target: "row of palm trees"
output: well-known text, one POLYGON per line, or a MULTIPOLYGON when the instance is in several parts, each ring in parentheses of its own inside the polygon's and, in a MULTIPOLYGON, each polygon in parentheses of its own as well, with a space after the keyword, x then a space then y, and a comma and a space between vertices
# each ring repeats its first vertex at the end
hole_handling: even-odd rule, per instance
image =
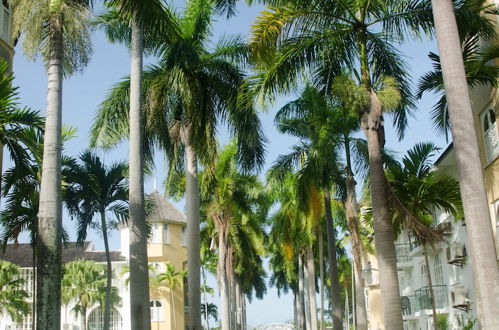
MULTIPOLYGON (((111 40, 128 44, 131 50, 131 75, 113 88, 99 109, 92 131, 91 146, 109 148, 128 137, 130 145, 129 169, 130 281, 132 328, 150 329, 147 254, 147 228, 145 220, 143 179, 144 171, 157 149, 166 154, 169 161, 170 183, 180 187, 173 173, 184 173, 188 241, 189 329, 200 329, 200 218, 212 219, 220 251, 230 251, 218 272, 220 286, 237 276, 237 267, 225 267, 260 260, 239 252, 231 242, 227 223, 234 218, 255 218, 254 196, 250 178, 231 178, 243 188, 241 203, 226 197, 233 193, 224 183, 224 170, 210 168, 217 156, 216 130, 219 124, 226 124, 235 139, 232 160, 222 167, 256 171, 263 165, 265 140, 255 108, 256 104, 268 102, 300 85, 305 77, 311 86, 303 92, 300 107, 290 104, 280 112, 277 121, 281 130, 298 136, 302 144, 295 147, 292 155, 280 159, 269 177, 300 181, 294 193, 280 200, 281 211, 286 203, 296 211, 298 225, 309 229, 297 254, 305 253, 307 268, 313 259, 310 249, 315 239, 312 233, 323 203, 327 222, 328 258, 332 269, 335 264, 335 239, 329 207, 333 188, 338 191, 335 180, 345 172, 346 210, 358 280, 362 284, 360 276, 362 252, 357 219, 352 150, 365 150, 373 218, 375 244, 379 265, 385 324, 386 329, 402 329, 402 324, 392 220, 393 191, 385 175, 384 116, 392 116, 401 138, 414 105, 405 62, 396 47, 401 41, 426 35, 437 37, 441 59, 434 81, 422 81, 421 91, 446 88, 447 110, 460 172, 460 183, 476 281, 479 322, 485 328, 495 328, 499 323, 495 295, 486 295, 487 290, 498 287, 499 277, 484 188, 461 48, 461 40, 494 35, 494 26, 481 12, 494 10, 483 2, 436 0, 432 1, 294 0, 262 1, 270 6, 256 19, 249 44, 236 37, 223 38, 213 47, 209 46, 212 20, 220 11, 233 14, 235 1, 188 0, 184 11, 179 14, 159 0, 105 0, 108 10, 96 20, 111 40), (143 52, 152 53, 158 61, 142 72, 143 52), (351 138, 351 134, 360 128, 365 133, 366 143, 351 138), (344 149, 346 164, 340 165, 338 151, 344 149), (300 120, 305 120, 309 128, 290 125, 300 120), (333 119, 350 125, 332 126, 333 119), (203 184, 208 185, 208 196, 203 196, 203 184), (250 67, 254 74, 248 77, 244 72, 250 67), (198 174, 198 164, 203 165, 203 175, 198 174)), ((60 305, 62 218, 62 78, 82 68, 88 62, 90 51, 91 0, 12 0, 14 33, 23 35, 23 48, 28 56, 42 55, 46 63, 48 76, 47 108, 40 166, 39 210, 36 229, 37 255, 37 326, 41 329, 59 329, 60 305)), ((338 302, 339 284, 333 268, 330 280, 335 327, 341 327, 341 314, 338 302)), ((223 293, 222 326, 228 329, 231 320, 224 311, 231 310, 229 288, 223 293)), ((78 205, 101 214, 103 209, 97 205, 78 205)), ((490 77, 477 77, 475 82, 491 82, 490 77)), ((360 325, 365 313, 358 311, 360 325)))

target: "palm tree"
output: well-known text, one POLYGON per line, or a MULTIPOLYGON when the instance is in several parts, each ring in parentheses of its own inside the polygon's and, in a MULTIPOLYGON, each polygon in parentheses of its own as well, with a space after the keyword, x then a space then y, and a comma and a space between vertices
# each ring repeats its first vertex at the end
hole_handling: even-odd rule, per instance
POLYGON ((82 154, 79 158, 81 163, 74 169, 76 172, 72 184, 69 186, 65 195, 66 204, 71 215, 77 219, 77 241, 83 243, 87 235, 88 227, 93 226, 100 227, 103 237, 107 263, 107 274, 106 297, 104 307, 104 330, 108 330, 109 326, 111 309, 110 303, 113 274, 108 239, 109 225, 113 225, 106 216, 109 212, 113 213, 119 222, 128 216, 128 209, 126 203, 128 199, 128 191, 125 180, 128 167, 125 163, 117 163, 112 165, 108 168, 102 162, 99 157, 88 151, 82 154))
MULTIPOLYGON (((461 17, 457 17, 457 22, 461 45, 467 81, 470 88, 487 85, 493 86, 497 86, 497 77, 499 73, 499 68, 492 60, 498 57, 499 46, 495 45, 484 46, 481 40, 494 40, 496 33, 496 28, 490 18, 497 14, 496 10, 496 6, 485 1, 476 1, 466 0, 464 2, 475 15, 481 15, 471 23, 461 17)), ((432 60, 433 70, 428 72, 421 77, 418 84, 417 98, 421 98, 425 92, 434 92, 439 98, 432 110, 431 117, 435 130, 447 139, 450 128, 449 116, 439 55, 430 51, 428 57, 432 60)))
POLYGON ((20 270, 18 266, 4 260, 0 260, 0 315, 9 315, 12 320, 17 321, 21 320, 24 315, 29 314, 29 305, 26 300, 28 297, 28 293, 23 288, 24 280, 20 278, 20 270))
MULTIPOLYGON (((402 137, 413 102, 409 87, 406 66, 396 45, 410 36, 419 35, 423 32, 432 33, 431 7, 427 1, 394 0, 373 2, 360 0, 318 1, 273 1, 271 10, 264 11, 255 24, 253 30, 253 48, 260 63, 261 70, 255 78, 255 92, 260 99, 290 90, 296 86, 304 71, 311 70, 311 75, 319 86, 329 86, 337 75, 342 74, 341 68, 345 68, 357 78, 344 93, 351 94, 354 90, 357 95, 349 98, 354 102, 351 110, 358 115, 361 127, 367 137, 369 154, 370 188, 372 192, 375 230, 375 239, 380 271, 385 275, 380 280, 386 329, 402 329, 402 313, 400 304, 393 233, 388 205, 387 187, 381 155, 384 144, 383 112, 393 112, 398 134, 402 137)), ((456 2, 457 10, 465 13, 468 8, 461 2, 456 2)), ((477 20, 477 14, 462 15, 466 19, 477 20)))
MULTIPOLYGON (((257 270, 262 266, 258 264, 259 257, 263 254, 263 242, 264 232, 262 226, 266 211, 265 198, 261 192, 263 188, 256 176, 243 173, 238 169, 238 152, 236 142, 231 142, 222 150, 215 163, 207 164, 205 170, 200 173, 200 192, 202 209, 209 227, 212 228, 211 237, 216 237, 218 244, 217 278, 221 297, 221 323, 222 329, 229 329, 234 328, 236 319, 234 311, 238 309, 235 297, 238 289, 242 284, 238 277, 239 274, 248 279, 251 285, 247 286, 247 290, 257 289, 257 296, 259 296, 257 270)), ((185 179, 171 176, 167 182, 167 191, 173 196, 183 192, 183 187, 177 184, 185 179)))
MULTIPOLYGON (((271 244, 283 250, 284 268, 288 274, 287 278, 291 280, 297 277, 300 307, 305 306, 300 314, 305 315, 304 320, 307 328, 317 328, 317 314, 315 280, 315 260, 313 248, 317 239, 317 229, 323 216, 322 195, 315 184, 301 185, 299 174, 295 173, 288 166, 282 166, 282 156, 268 172, 268 189, 273 201, 279 205, 279 209, 270 217, 269 222, 273 225, 270 234, 271 244)), ((305 328, 303 323, 299 327, 305 328)))
POLYGON ((29 127, 42 130, 43 124, 43 120, 38 111, 34 111, 27 108, 19 108, 17 87, 12 87, 12 82, 14 78, 13 74, 8 72, 8 64, 4 59, 0 59, 0 152, 0 191, 2 182, 1 177, 3 172, 2 168, 3 160, 3 150, 5 145, 16 164, 26 161, 29 157, 26 150, 26 140, 25 128, 29 127))
POLYGON ((144 145, 143 141, 144 125, 142 113, 143 108, 142 93, 142 80, 144 45, 144 30, 149 29, 153 31, 159 30, 160 21, 166 18, 161 1, 157 0, 134 1, 130 0, 108 0, 111 14, 116 20, 104 26, 110 41, 128 42, 130 46, 131 64, 129 92, 126 98, 127 114, 124 118, 129 118, 128 126, 129 130, 129 177, 130 255, 130 278, 131 316, 132 328, 150 330, 149 289, 148 281, 147 246, 147 227, 145 213, 143 171, 145 167, 143 153, 144 145), (123 23, 127 28, 123 29, 123 23))
POLYGON ((451 0, 432 0, 433 15, 445 89, 454 147, 456 156, 460 187, 470 246, 470 253, 475 282, 478 317, 478 321, 481 327, 493 329, 499 327, 499 308, 497 291, 499 287, 499 271, 497 265, 497 259, 488 206, 476 132, 463 59, 460 46, 461 44, 451 0))
MULTIPOLYGON (((105 266, 89 260, 77 260, 64 265, 64 274, 62 284, 62 302, 65 306, 71 303, 75 304, 72 310, 76 315, 81 315, 83 322, 82 329, 86 330, 87 326, 87 313, 90 308, 98 303, 101 307, 105 303, 107 294, 107 275, 105 266)), ((112 287, 109 301, 111 306, 115 306, 120 304, 121 299, 118 294, 118 288, 112 287)))
MULTIPOLYGON (((43 150, 43 132, 35 128, 26 128, 23 132, 23 140, 26 146, 31 150, 31 154, 29 158, 8 169, 4 174, 3 178, 2 195, 5 199, 4 208, 0 214, 0 222, 3 228, 2 234, 0 236, 0 243, 5 248, 8 241, 18 242, 19 235, 26 230, 29 234, 31 243, 33 247, 33 274, 36 273, 37 260, 36 255, 38 215, 39 205, 43 150)), ((71 181, 74 173, 75 162, 73 158, 63 155, 61 172, 62 180, 61 184, 63 191, 71 181)), ((75 135, 76 129, 63 127, 62 137, 63 143, 75 135)), ((36 294, 33 294, 32 314, 34 320, 36 313, 36 294)), ((67 233, 62 227, 62 241, 67 241, 68 237, 67 233)), ((33 276, 33 289, 35 286, 36 276, 33 276)))
MULTIPOLYGON (((208 320, 210 316, 216 321, 218 318, 218 309, 216 305, 212 303, 208 303, 210 304, 202 304, 201 307, 201 312, 203 316, 204 314, 205 319, 208 320)), ((208 330, 210 329, 209 326, 207 328, 208 330)))
MULTIPOLYGON (((314 196, 304 191, 316 185, 323 190, 322 195, 323 200, 327 227, 328 257, 331 267, 330 276, 333 323, 336 328, 341 329, 343 325, 342 317, 343 313, 339 294, 340 290, 336 259, 336 241, 331 206, 331 186, 338 181, 340 169, 336 166, 338 162, 337 147, 340 138, 331 121, 334 109, 322 93, 310 86, 306 86, 299 99, 292 101, 279 110, 275 120, 279 131, 293 135, 300 138, 300 143, 294 146, 292 154, 280 156, 271 170, 277 176, 279 171, 289 172, 293 167, 297 167, 297 185, 302 191, 301 196, 314 196)), ((307 263, 312 261, 311 250, 307 250, 307 263)))
POLYGON ((90 10, 91 0, 10 0, 13 10, 12 35, 23 35, 23 48, 28 57, 33 58, 40 54, 45 62, 48 76, 47 103, 45 125, 45 138, 39 213, 38 236, 39 244, 37 244, 39 263, 37 270, 37 328, 42 329, 58 329, 60 325, 61 263, 62 194, 61 189, 61 151, 62 95, 63 75, 69 75, 82 68, 88 63, 90 51, 90 10))
POLYGON ((444 233, 433 226, 433 214, 438 208, 458 218, 462 212, 462 205, 458 181, 451 176, 431 171, 432 159, 439 149, 430 143, 419 143, 408 151, 401 164, 393 164, 387 171, 387 176, 394 195, 393 208, 394 222, 399 228, 408 230, 417 242, 423 246, 427 271, 430 295, 433 312, 434 324, 437 325, 437 316, 428 255, 428 247, 435 247, 435 244, 443 240, 444 233))
MULTIPOLYGON (((163 149, 170 158, 170 166, 177 170, 186 170, 186 196, 188 251, 188 280, 190 309, 188 326, 192 329, 200 329, 200 292, 199 231, 200 223, 198 178, 197 167, 198 159, 212 157, 214 152, 216 124, 220 121, 227 123, 232 133, 238 137, 239 155, 241 162, 247 170, 256 165, 262 165, 264 151, 260 123, 250 101, 239 98, 244 76, 240 66, 236 65, 233 60, 247 60, 247 47, 239 38, 223 39, 212 51, 208 47, 210 28, 213 16, 213 2, 206 0, 189 0, 182 17, 173 17, 174 27, 173 32, 152 36, 158 39, 151 44, 160 45, 159 63, 148 68, 144 73, 142 94, 149 101, 144 105, 145 119, 145 153, 151 155, 156 146, 163 149)), ((91 144, 105 146, 114 145, 129 134, 128 111, 127 101, 131 81, 127 79, 114 88, 100 109, 94 124, 91 144)))
POLYGON ((185 271, 176 271, 175 267, 170 264, 166 264, 166 272, 161 273, 157 276, 157 280, 159 285, 164 284, 168 287, 170 292, 171 306, 171 313, 173 317, 172 328, 176 330, 175 309, 173 290, 180 286, 185 275, 185 271))

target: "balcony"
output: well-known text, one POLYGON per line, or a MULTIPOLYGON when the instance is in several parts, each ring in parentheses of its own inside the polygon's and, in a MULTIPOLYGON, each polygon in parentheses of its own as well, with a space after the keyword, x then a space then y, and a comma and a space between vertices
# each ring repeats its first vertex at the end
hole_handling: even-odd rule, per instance
POLYGON ((411 244, 409 243, 403 243, 401 244, 395 244, 396 249, 397 261, 397 265, 399 269, 407 268, 411 268, 412 267, 410 251, 411 251, 411 244))
MULTIPOLYGON (((432 309, 430 294, 430 286, 426 286, 419 289, 414 292, 415 302, 415 311, 421 311, 427 309, 432 309)), ((447 285, 434 285, 433 290, 435 297, 435 305, 436 309, 442 309, 448 306, 448 300, 447 285)))
MULTIPOLYGON (((418 312, 421 312, 425 310, 431 310, 432 308, 431 300, 430 295, 429 286, 427 286, 419 289, 414 292, 414 295, 404 296, 401 297, 402 312, 404 317, 409 318, 418 312)), ((435 305, 437 310, 446 308, 448 306, 448 302, 447 285, 434 285, 433 289, 435 297, 435 305)))

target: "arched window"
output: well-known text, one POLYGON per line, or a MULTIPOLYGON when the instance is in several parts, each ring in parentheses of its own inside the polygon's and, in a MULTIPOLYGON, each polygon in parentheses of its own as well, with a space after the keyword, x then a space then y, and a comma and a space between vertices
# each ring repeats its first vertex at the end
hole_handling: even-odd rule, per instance
MULTIPOLYGON (((100 307, 96 307, 90 314, 88 318, 88 330, 100 330, 104 328, 104 309, 100 307)), ((123 325, 122 318, 118 311, 112 307, 110 317, 110 330, 121 330, 123 325)))
POLYGON ((164 321, 164 317, 163 308, 161 301, 157 300, 153 300, 151 301, 150 302, 150 307, 151 321, 155 322, 159 322, 164 321))
POLYGON ((495 159, 499 154, 499 145, 498 132, 496 122, 496 117, 495 113, 493 109, 487 109, 482 115, 482 119, 484 140, 486 163, 489 163, 495 159))
POLYGON ((149 263, 149 269, 150 275, 157 275, 162 273, 163 272, 164 272, 163 264, 159 262, 153 262, 149 263))

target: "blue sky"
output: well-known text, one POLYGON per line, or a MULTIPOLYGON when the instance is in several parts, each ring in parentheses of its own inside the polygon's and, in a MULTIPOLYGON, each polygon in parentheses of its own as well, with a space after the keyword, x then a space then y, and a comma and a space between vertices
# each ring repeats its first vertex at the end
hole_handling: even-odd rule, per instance
MULTIPOLYGON (((125 47, 108 43, 101 32, 96 31, 94 35, 94 53, 90 63, 83 73, 69 78, 64 82, 63 93, 63 123, 79 128, 77 137, 66 144, 66 153, 75 157, 88 146, 89 130, 99 104, 103 99, 111 86, 129 73, 130 68, 129 53, 125 47)), ((20 86, 21 104, 45 112, 47 80, 45 70, 42 61, 29 62, 22 54, 22 50, 18 44, 14 61, 15 85, 20 86)), ((434 133, 429 118, 429 112, 436 99, 430 95, 425 97, 419 102, 414 118, 410 118, 407 132, 404 140, 399 142, 393 128, 388 123, 391 119, 386 117, 387 127, 387 147, 402 154, 415 143, 431 141, 443 148, 448 144, 434 133)), ((278 298, 276 290, 270 288, 262 301, 254 299, 248 306, 248 324, 255 325, 271 322, 282 322, 293 318, 292 298, 289 294, 278 298)), ((266 168, 280 155, 286 153, 295 140, 287 136, 280 135, 273 126, 273 116, 281 104, 295 97, 291 95, 281 97, 277 103, 260 116, 268 139, 266 168)), ((220 17, 214 26, 213 41, 217 40, 222 35, 235 33, 248 36, 251 23, 263 7, 257 5, 250 8, 240 4, 238 15, 230 20, 220 17)), ((419 77, 432 67, 426 53, 435 50, 436 46, 433 41, 405 43, 399 47, 406 56, 412 70, 411 83, 416 84, 419 77)), ((115 150, 102 155, 105 161, 127 160, 128 152, 126 142, 115 150)), ((160 184, 165 176, 164 163, 159 155, 154 176, 160 184)), ((73 239, 75 239, 73 223, 66 216, 63 223, 73 239)), ((115 232, 111 238, 111 248, 119 248, 119 236, 115 232)), ((98 249, 102 248, 98 234, 93 234, 88 237, 95 242, 98 249)), ((146 178, 145 192, 150 192, 152 188, 152 178, 146 178)), ((225 130, 221 129, 220 139, 223 144, 228 138, 225 130)), ((173 3, 180 9, 184 2, 178 0, 173 3)), ((4 169, 11 165, 10 160, 5 159, 4 169)), ((180 209, 184 209, 184 202, 176 203, 180 209)), ((216 287, 215 281, 210 278, 210 285, 216 287)), ((147 59, 145 63, 151 63, 155 59, 147 59)))

